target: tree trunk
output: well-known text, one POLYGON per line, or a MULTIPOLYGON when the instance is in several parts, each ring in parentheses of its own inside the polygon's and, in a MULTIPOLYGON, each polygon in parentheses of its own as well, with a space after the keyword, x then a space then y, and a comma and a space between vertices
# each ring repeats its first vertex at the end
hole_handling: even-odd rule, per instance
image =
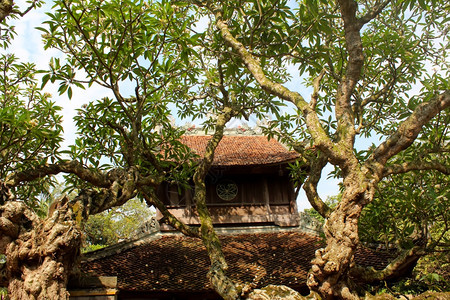
POLYGON ((46 219, 42 220, 22 202, 16 201, 9 201, 0 207, 0 231, 1 235, 0 246, 0 253, 6 254, 6 275, 8 282, 8 291, 11 299, 68 299, 68 293, 66 287, 69 275, 78 257, 81 240, 81 232, 73 217, 73 211, 66 198, 56 202, 46 219))
POLYGON ((354 291, 351 279, 349 276, 349 270, 354 266, 354 253, 359 243, 358 230, 358 220, 362 210, 364 201, 363 200, 368 192, 364 187, 364 183, 355 180, 351 180, 352 184, 346 187, 340 203, 325 221, 324 230, 326 238, 326 247, 316 251, 316 255, 312 262, 312 268, 308 276, 308 285, 310 289, 319 293, 325 299, 332 299, 336 298, 347 299, 359 299, 358 295, 354 291))
POLYGON ((260 289, 256 289, 251 292, 246 299, 249 300, 314 300, 321 298, 314 292, 307 296, 303 296, 296 291, 286 286, 272 285, 267 286, 260 289))

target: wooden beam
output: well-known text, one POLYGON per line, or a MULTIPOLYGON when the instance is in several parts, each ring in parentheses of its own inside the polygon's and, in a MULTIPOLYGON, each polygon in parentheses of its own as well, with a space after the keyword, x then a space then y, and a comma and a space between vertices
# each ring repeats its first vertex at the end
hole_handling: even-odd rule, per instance
POLYGON ((96 289, 94 290, 75 290, 69 291, 70 297, 76 297, 95 296, 111 296, 119 294, 117 289, 106 289, 102 290, 100 289, 96 289))
POLYGON ((69 281, 68 286, 75 289, 82 288, 116 288, 117 286, 117 277, 115 276, 103 276, 95 277, 83 276, 79 278, 71 278, 69 281))

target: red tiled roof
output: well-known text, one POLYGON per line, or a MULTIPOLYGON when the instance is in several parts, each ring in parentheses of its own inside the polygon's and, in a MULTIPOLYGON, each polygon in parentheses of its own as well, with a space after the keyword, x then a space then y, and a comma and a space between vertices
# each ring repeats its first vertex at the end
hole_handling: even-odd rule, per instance
MULTIPOLYGON (((268 140, 266 136, 235 136, 227 135, 223 137, 216 150, 213 165, 219 166, 228 166, 261 165, 274 164, 292 161, 299 158, 299 154, 294 151, 289 151, 275 139, 268 140)), ((204 155, 207 144, 212 136, 206 136, 188 135, 182 137, 181 141, 193 150, 199 155, 204 155)))
MULTIPOLYGON (((82 263, 82 271, 94 276, 118 276, 118 288, 123 291, 152 292, 205 292, 213 290, 206 276, 209 266, 208 256, 201 240, 179 235, 168 234, 117 254, 82 263)), ((297 231, 290 232, 262 233, 230 235, 222 235, 220 238, 223 246, 223 250, 229 266, 229 274, 234 281, 249 283, 254 282, 258 287, 270 284, 280 284, 298 288, 306 284, 306 279, 314 253, 321 245, 321 238, 297 231)), ((357 253, 355 258, 358 264, 382 269, 387 263, 390 255, 366 249, 360 249, 357 253)))

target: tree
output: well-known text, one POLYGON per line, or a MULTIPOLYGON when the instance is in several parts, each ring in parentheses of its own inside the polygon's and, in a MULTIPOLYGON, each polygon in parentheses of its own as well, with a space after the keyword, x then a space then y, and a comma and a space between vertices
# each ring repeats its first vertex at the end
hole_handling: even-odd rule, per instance
POLYGON ((406 156, 404 149, 412 149, 418 154, 423 146, 422 141, 433 137, 424 135, 422 130, 440 114, 448 114, 450 96, 446 50, 448 46, 448 5, 437 1, 339 1, 299 1, 297 7, 289 7, 286 1, 213 2, 209 1, 191 1, 210 16, 220 35, 262 89, 292 104, 301 117, 294 129, 300 137, 310 140, 310 145, 298 145, 297 149, 311 158, 309 175, 303 186, 311 204, 325 219, 326 248, 318 251, 308 278, 308 286, 326 299, 336 297, 350 299, 358 298, 351 279, 357 277, 367 280, 381 280, 393 274, 419 252, 413 251, 404 254, 401 260, 396 260, 383 271, 365 270, 354 265, 354 252, 359 243, 358 221, 364 207, 373 201, 379 183, 391 174, 404 173, 416 170, 437 170, 448 175, 448 137, 444 126, 435 127, 435 136, 441 137, 432 152, 440 155, 406 156), (293 63, 298 65, 300 76, 306 76, 313 89, 309 103, 303 96, 267 75, 263 63, 267 60, 276 60, 284 64, 293 63), (323 167, 329 163, 335 166, 342 181, 342 198, 335 210, 328 207, 318 194, 317 187, 323 167), (355 141, 360 136, 366 137, 374 135, 385 141, 362 152, 355 149, 355 141), (421 93, 415 96, 409 95, 413 84, 418 81, 423 85, 421 93), (440 72, 426 71, 434 66, 440 67, 440 72))
POLYGON ((60 83, 59 93, 66 93, 71 98, 73 85, 81 88, 95 84, 111 91, 114 96, 91 101, 80 110, 75 120, 79 130, 79 136, 64 158, 57 150, 51 163, 28 164, 22 169, 4 174, 1 192, 5 195, 0 210, 2 222, 0 228, 4 237, 1 244, 6 256, 6 279, 9 283, 9 290, 12 298, 39 298, 43 297, 63 299, 67 297, 66 284, 78 256, 83 228, 88 217, 124 204, 135 196, 158 208, 172 226, 188 235, 202 238, 211 258, 211 269, 209 276, 218 293, 229 299, 239 297, 237 286, 224 274, 227 266, 206 206, 204 179, 213 160, 214 151, 221 139, 225 125, 231 118, 244 116, 259 109, 278 109, 269 101, 272 97, 249 85, 249 80, 224 57, 210 51, 195 52, 200 36, 189 30, 196 20, 190 13, 188 6, 177 6, 168 2, 114 1, 107 2, 99 1, 56 2, 49 21, 39 29, 43 32, 47 47, 57 48, 66 55, 66 60, 52 59, 50 72, 42 77, 43 86, 49 81, 60 83), (70 199, 63 197, 52 204, 47 217, 43 221, 28 207, 31 200, 13 192, 16 187, 23 186, 28 191, 28 183, 60 173, 66 173, 66 184, 71 186, 76 195, 70 199), (156 189, 164 181, 186 186, 193 176, 195 185, 195 199, 201 220, 201 229, 188 227, 172 216, 156 195, 156 189), (207 117, 205 123, 214 133, 204 157, 195 156, 179 140, 182 131, 171 124, 169 105, 175 102, 186 109, 183 114, 207 117), (134 86, 132 94, 127 94, 130 85, 134 86), (253 101, 257 93, 259 100, 253 101), (77 76, 83 70, 82 77, 77 76))
MULTIPOLYGON (((167 2, 145 3, 137 1, 90 2, 72 1, 69 6, 67 2, 58 2, 58 9, 47 23, 47 28, 41 28, 49 46, 58 48, 68 56, 68 63, 62 66, 58 60, 53 61, 51 74, 45 75, 43 81, 60 81, 60 93, 66 92, 71 96, 71 84, 96 83, 113 91, 114 99, 105 98, 85 106, 76 119, 81 135, 70 152, 75 160, 80 159, 85 165, 89 163, 97 170, 112 170, 108 173, 132 170, 135 182, 129 182, 131 191, 159 209, 170 224, 184 234, 201 238, 207 249, 211 263, 209 277, 217 292, 225 298, 232 299, 239 297, 238 287, 225 274, 227 266, 206 205, 205 178, 212 163, 215 149, 221 140, 226 123, 233 117, 247 117, 252 113, 260 115, 269 110, 278 111, 278 102, 274 101, 272 96, 252 86, 249 74, 237 65, 226 52, 203 46, 210 43, 218 49, 226 48, 225 44, 193 29, 195 20, 189 6, 167 2), (163 180, 185 186, 192 177, 194 184, 194 199, 201 222, 201 229, 188 227, 171 215, 156 195, 156 188, 163 180), (178 141, 182 131, 173 127, 170 121, 168 106, 174 102, 181 110, 180 117, 205 118, 204 124, 213 134, 203 157, 195 157, 178 141), (126 84, 134 84, 134 96, 124 98, 120 87, 126 84), (87 75, 87 81, 77 79, 75 69, 82 69, 87 75), (110 161, 111 165, 99 165, 103 158, 110 161)), ((76 178, 71 179, 78 189, 87 180, 78 174, 76 178)), ((274 70, 279 70, 273 78, 285 78, 287 73, 273 64, 274 70)), ((88 180, 89 184, 100 185, 88 180)), ((123 201, 113 205, 123 205, 123 201)))
MULTIPOLYGON (((36 70, 34 64, 18 62, 14 55, 1 53, 0 62, 2 71, 0 75, 0 156, 1 180, 5 178, 12 173, 19 173, 31 168, 37 168, 57 159, 57 150, 62 139, 60 135, 62 130, 59 109, 40 88, 38 82, 35 78, 36 70)), ((65 216, 51 216, 48 226, 42 228, 42 222, 30 208, 37 206, 39 196, 48 192, 48 188, 52 183, 52 179, 48 177, 42 178, 36 175, 36 180, 25 187, 21 185, 15 185, 13 191, 17 198, 28 199, 28 206, 21 202, 11 202, 12 196, 7 182, 0 182, 0 234, 0 254, 6 254, 8 258, 6 262, 1 264, 1 276, 5 272, 10 278, 10 292, 15 293, 23 288, 17 284, 17 269, 23 269, 31 277, 39 278, 49 264, 63 265, 70 262, 73 258, 72 251, 67 252, 49 247, 49 240, 53 239, 56 245, 60 242, 56 234, 62 230, 55 223, 66 221, 65 216), (56 253, 60 254, 60 258, 45 260, 42 264, 43 268, 38 270, 28 270, 28 259, 34 260, 38 256, 45 257, 50 253, 56 253), (38 250, 32 242, 37 239, 42 239, 42 248, 38 250), (20 230, 23 226, 27 232, 34 227, 34 235, 27 234, 23 235, 20 230)), ((27 289, 35 290, 42 288, 31 281, 27 281, 27 289)), ((66 238, 74 237, 74 244, 78 238, 69 230, 66 238)), ((64 228, 71 223, 65 223, 64 228)), ((54 276, 59 276, 57 271, 54 276)), ((52 289, 51 285, 46 287, 52 289)))
MULTIPOLYGON (((69 160, 62 158, 56 143, 51 148, 52 160, 46 160, 39 156, 45 154, 48 138, 44 138, 44 145, 34 145, 37 151, 30 151, 23 145, 15 143, 21 150, 39 157, 34 164, 24 156, 18 161, 24 165, 20 170, 16 167, 2 176, 1 227, 2 236, 0 251, 6 255, 5 273, 9 284, 8 290, 12 298, 42 298, 63 299, 67 298, 66 286, 68 278, 78 256, 84 222, 89 216, 123 204, 145 190, 138 191, 137 186, 155 188, 164 179, 169 181, 171 174, 183 174, 183 162, 188 160, 188 153, 178 141, 179 132, 171 127, 168 116, 166 93, 170 79, 182 78, 181 59, 172 60, 169 56, 179 50, 170 40, 182 40, 184 32, 182 22, 188 22, 189 18, 178 18, 169 4, 139 5, 130 1, 130 9, 121 7, 120 3, 87 3, 87 8, 81 3, 72 3, 70 10, 67 3, 62 1, 51 16, 55 18, 49 22, 49 45, 58 46, 69 54, 69 64, 61 65, 58 59, 52 61, 53 73, 43 76, 43 82, 61 80, 60 93, 67 92, 70 98, 72 92, 70 84, 97 83, 113 91, 115 99, 106 98, 85 106, 77 120, 81 137, 72 148, 69 160), (27 183, 59 173, 71 174, 66 181, 76 187, 77 194, 71 201, 65 196, 53 203, 45 220, 40 220, 28 206, 34 199, 15 192, 16 187, 31 191, 27 183), (136 81, 135 96, 125 98, 119 89, 119 83, 125 80, 136 81), (77 22, 87 9, 92 9, 95 23, 90 19, 81 24, 77 22), (75 78, 75 70, 80 68, 87 72, 88 80, 79 82, 75 78), (155 130, 157 125, 168 128, 161 134, 155 130), (158 147, 166 151, 153 152, 158 147), (150 24, 153 31, 146 29, 150 24), (159 22, 166 19, 166 25, 159 22)), ((19 129, 15 115, 4 127, 14 133, 19 129)), ((60 132, 53 130, 58 139, 60 132)), ((53 120, 44 115, 43 120, 53 120)), ((22 135, 28 134, 24 128, 22 135)))
MULTIPOLYGON (((124 204, 136 196, 159 209, 167 222, 184 234, 203 239, 211 262, 209 277, 216 291, 225 299, 238 299, 242 294, 230 275, 206 206, 204 181, 227 122, 232 118, 248 118, 251 113, 260 118, 269 111, 277 118, 264 130, 269 137, 276 134, 302 154, 309 171, 303 186, 312 205, 325 219, 326 248, 317 252, 308 280, 309 287, 324 297, 357 298, 352 279, 379 280, 391 275, 422 250, 408 252, 380 273, 354 266, 353 255, 359 243, 358 221, 363 209, 373 200, 378 186, 386 176, 417 170, 436 170, 448 175, 448 140, 442 123, 435 128, 436 135, 427 135, 422 129, 440 114, 448 114, 450 99, 446 53, 447 7, 437 1, 367 1, 359 3, 350 0, 330 1, 301 1, 293 8, 285 1, 215 2, 123 1, 73 1, 57 1, 41 29, 47 47, 58 48, 65 56, 65 60, 52 59, 50 72, 42 76, 42 83, 55 82, 60 83, 59 92, 72 98, 72 86, 85 88, 97 84, 110 91, 113 96, 95 99, 80 109, 76 120, 79 136, 64 157, 58 150, 58 122, 50 127, 55 139, 44 139, 44 146, 49 140, 55 143, 49 155, 43 146, 31 151, 36 159, 18 161, 24 166, 9 170, 1 176, 0 230, 2 234, 0 251, 6 254, 6 276, 12 298, 67 298, 66 283, 76 262, 82 238, 82 229, 88 217, 124 204), (200 228, 188 227, 170 214, 156 194, 156 188, 164 181, 188 186, 190 177, 194 182, 194 197, 201 220, 200 228), (72 200, 64 197, 54 202, 46 219, 42 220, 31 210, 33 183, 60 173, 67 173, 66 182, 77 194, 72 200), (180 115, 203 118, 205 127, 213 133, 203 158, 194 155, 178 139, 184 132, 171 124, 170 115, 173 103, 182 109, 180 115), (317 187, 323 169, 328 162, 336 167, 336 174, 343 180, 342 197, 336 208, 330 208, 320 198, 317 187), (310 101, 284 86, 290 76, 285 69, 289 63, 296 64, 313 89, 310 101), (355 142, 358 137, 375 135, 385 141, 364 151, 356 151, 355 142), (205 31, 196 31, 196 22, 201 15, 210 16, 211 22, 205 31), (424 88, 418 96, 408 96, 414 80, 420 80, 424 88), (432 137, 436 148, 424 158, 418 155, 432 137), (432 74, 425 73, 425 63, 440 66, 440 71, 432 74), (294 111, 292 115, 279 113, 284 102, 289 103, 294 111), (417 155, 405 156, 405 148, 417 155)), ((45 184, 37 187, 45 192, 45 184)))

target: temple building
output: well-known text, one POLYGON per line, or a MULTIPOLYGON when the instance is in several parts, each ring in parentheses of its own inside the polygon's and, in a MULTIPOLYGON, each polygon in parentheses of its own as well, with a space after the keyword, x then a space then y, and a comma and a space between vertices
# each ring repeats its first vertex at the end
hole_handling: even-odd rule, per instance
MULTIPOLYGON (((225 135, 216 149, 213 164, 206 179, 207 193, 207 204, 214 222, 217 226, 254 224, 265 225, 276 225, 284 227, 300 225, 297 210, 295 189, 289 176, 288 164, 295 161, 299 156, 296 152, 290 151, 274 139, 269 140, 263 135, 235 134, 233 135, 225 135)), ((191 225, 200 224, 195 209, 195 205, 192 201, 193 195, 193 189, 184 189, 180 194, 180 187, 166 183, 161 186, 158 194, 172 213, 185 223, 191 225)), ((193 134, 182 136, 182 142, 201 157, 204 153, 210 136, 193 134)))

